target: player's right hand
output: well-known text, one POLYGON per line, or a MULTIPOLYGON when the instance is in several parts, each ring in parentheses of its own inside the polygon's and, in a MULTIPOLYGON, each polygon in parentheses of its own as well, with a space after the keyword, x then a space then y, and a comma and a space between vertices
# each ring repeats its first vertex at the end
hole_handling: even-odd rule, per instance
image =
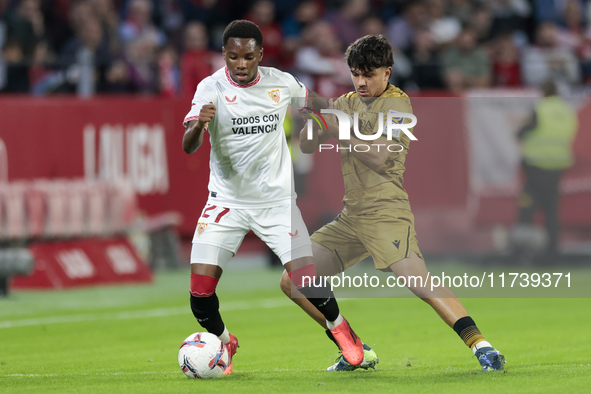
POLYGON ((206 124, 210 122, 214 116, 216 112, 216 108, 214 104, 210 103, 203 106, 200 111, 199 118, 199 122, 203 124, 206 124))

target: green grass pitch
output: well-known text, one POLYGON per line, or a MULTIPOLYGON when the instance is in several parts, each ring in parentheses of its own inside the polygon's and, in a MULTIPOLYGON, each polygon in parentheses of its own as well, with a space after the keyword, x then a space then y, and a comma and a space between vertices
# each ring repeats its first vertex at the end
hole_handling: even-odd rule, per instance
POLYGON ((380 360, 376 370, 333 373, 323 371, 336 359, 336 349, 318 326, 284 296, 278 286, 280 270, 252 269, 229 269, 224 275, 218 288, 224 321, 242 344, 234 360, 234 374, 213 380, 190 380, 183 375, 177 363, 177 353, 182 340, 192 333, 201 330, 191 313, 188 302, 189 275, 187 270, 159 273, 153 285, 108 287, 52 292, 15 292, 7 299, 0 299, 0 393, 230 393, 290 392, 441 393, 587 393, 591 391, 591 319, 589 299, 465 299, 464 303, 486 338, 507 357, 506 372, 481 372, 477 361, 453 331, 442 322, 426 303, 412 298, 342 299, 341 309, 361 338, 378 352, 380 360))

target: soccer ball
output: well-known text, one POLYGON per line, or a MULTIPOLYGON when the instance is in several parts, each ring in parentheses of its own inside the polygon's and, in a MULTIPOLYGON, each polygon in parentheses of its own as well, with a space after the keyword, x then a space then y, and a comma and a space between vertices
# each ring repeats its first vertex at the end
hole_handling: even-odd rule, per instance
POLYGON ((205 332, 198 332, 191 335, 184 340, 179 350, 178 357, 179 365, 184 373, 190 378, 197 378, 202 379, 217 378, 221 376, 228 366, 229 362, 229 356, 226 348, 222 342, 216 335, 205 332))

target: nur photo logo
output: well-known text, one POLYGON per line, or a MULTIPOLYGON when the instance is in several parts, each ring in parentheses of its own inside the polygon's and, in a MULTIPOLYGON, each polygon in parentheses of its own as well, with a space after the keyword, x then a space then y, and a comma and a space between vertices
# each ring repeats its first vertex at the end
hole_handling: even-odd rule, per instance
MULTIPOLYGON (((332 114, 337 116, 339 131, 338 140, 351 140, 351 128, 357 139, 364 141, 374 141, 383 136, 390 141, 400 138, 402 132, 411 140, 417 141, 418 139, 408 130, 417 125, 417 119, 414 114, 389 110, 385 117, 383 112, 378 113, 377 126, 377 130, 372 134, 364 134, 359 131, 359 112, 354 112, 352 116, 338 109, 321 109, 320 113, 308 107, 304 107, 301 111, 305 111, 309 118, 306 125, 307 129, 306 137, 309 141, 313 139, 313 120, 317 123, 321 131, 328 131, 328 124, 322 114, 332 114), (404 123, 407 118, 411 122, 404 123)), ((352 148, 356 151, 360 152, 369 150, 370 146, 366 144, 357 144, 352 148)), ((399 144, 393 144, 388 146, 388 150, 392 152, 400 152, 405 148, 399 144), (391 150, 391 147, 399 147, 399 150, 391 150)), ((335 148, 330 144, 320 144, 319 151, 335 148)))

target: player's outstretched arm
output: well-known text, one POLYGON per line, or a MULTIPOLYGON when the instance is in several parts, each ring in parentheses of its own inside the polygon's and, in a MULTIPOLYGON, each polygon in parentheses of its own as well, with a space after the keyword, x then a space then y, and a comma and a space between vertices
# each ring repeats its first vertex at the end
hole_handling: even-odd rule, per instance
POLYGON ((328 99, 313 91, 308 89, 308 93, 307 106, 315 110, 316 111, 320 111, 321 109, 328 108, 329 104, 329 100, 328 99))
MULTIPOLYGON (((329 140, 332 136, 325 130, 321 130, 318 126, 316 122, 313 122, 312 134, 311 139, 308 133, 307 125, 300 132, 300 148, 303 153, 310 154, 317 150, 319 146, 329 140)), ((332 108, 332 101, 325 98, 314 91, 308 90, 308 107, 302 110, 303 115, 304 115, 311 110, 318 112, 326 108, 332 108)), ((330 115, 323 115, 329 127, 338 128, 335 117, 330 115)))
POLYGON ((200 112, 199 119, 192 120, 187 124, 185 133, 183 137, 183 149, 186 153, 190 154, 194 152, 202 145, 203 139, 203 131, 214 116, 217 108, 211 103, 203 106, 200 112))

